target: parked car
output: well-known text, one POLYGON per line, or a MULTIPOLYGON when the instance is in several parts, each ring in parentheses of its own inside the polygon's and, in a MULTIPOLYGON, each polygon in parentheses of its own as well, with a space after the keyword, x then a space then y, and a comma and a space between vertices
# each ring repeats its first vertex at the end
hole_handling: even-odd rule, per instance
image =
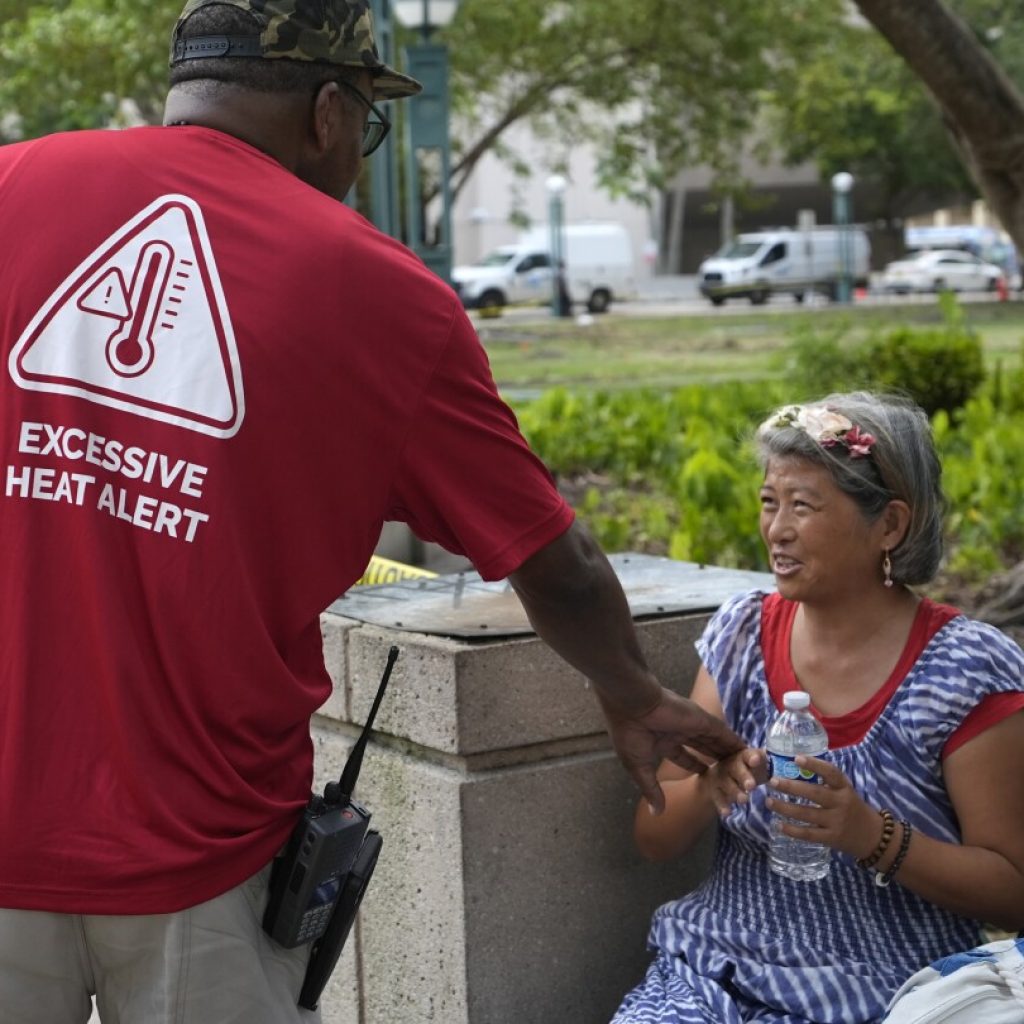
POLYGON ((887 291, 905 293, 949 290, 956 291, 995 291, 1004 272, 999 266, 984 261, 970 253, 959 250, 928 250, 910 254, 905 258, 891 263, 883 270, 881 286, 887 291))

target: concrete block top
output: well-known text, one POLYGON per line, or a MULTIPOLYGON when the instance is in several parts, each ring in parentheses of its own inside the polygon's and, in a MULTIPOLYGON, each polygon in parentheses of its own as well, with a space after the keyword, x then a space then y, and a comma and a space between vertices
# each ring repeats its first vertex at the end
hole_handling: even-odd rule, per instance
MULTIPOLYGON (((463 580, 460 594, 474 593, 472 615, 459 617, 465 607, 454 607, 457 577, 447 577, 447 591, 393 586, 360 588, 371 595, 338 601, 324 617, 325 652, 337 690, 320 714, 340 722, 356 724, 366 721, 390 644, 399 646, 401 654, 375 726, 378 732, 448 756, 487 756, 491 765, 547 756, 546 745, 571 743, 576 751, 606 747, 605 724, 587 679, 569 666, 530 630, 517 597, 503 585, 463 580), (461 628, 500 608, 495 628, 473 635, 440 636, 442 625, 461 628), (349 617, 350 610, 367 618, 349 617), (389 617, 402 624, 388 626, 389 617), (424 631, 412 630, 417 621, 424 631)), ((664 685, 688 694, 698 665, 693 645, 708 618, 728 595, 753 586, 772 587, 772 576, 695 565, 642 556, 615 556, 614 562, 635 615, 639 615, 638 636, 647 662, 664 685)))
MULTIPOLYGON (((468 639, 529 635, 533 632, 520 603, 507 581, 485 582, 474 572, 354 588, 332 605, 329 611, 345 617, 387 628, 468 639)), ((714 610, 730 595, 755 586, 774 588, 774 580, 770 574, 702 565, 636 553, 611 554, 610 561, 622 584, 634 618, 714 610)))

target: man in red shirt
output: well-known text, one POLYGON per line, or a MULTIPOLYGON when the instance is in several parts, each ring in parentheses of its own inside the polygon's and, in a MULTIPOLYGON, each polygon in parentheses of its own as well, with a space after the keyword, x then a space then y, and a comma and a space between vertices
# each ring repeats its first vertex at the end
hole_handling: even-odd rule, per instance
POLYGON ((0 1006, 18 1024, 76 1024, 87 1019, 92 991, 102 1014, 123 1024, 273 1024, 312 1017, 294 1006, 308 949, 281 950, 258 930, 269 866, 308 799, 313 774, 309 718, 328 696, 318 614, 361 575, 385 520, 407 521, 418 534, 469 556, 486 579, 510 578, 540 636, 594 682, 615 748, 646 796, 660 806, 655 767, 665 755, 691 765, 690 747, 713 759, 737 749, 736 736, 687 701, 661 688, 644 663, 621 587, 602 553, 573 517, 497 395, 483 350, 453 293, 408 252, 340 203, 388 125, 375 100, 412 95, 419 85, 380 63, 365 0, 190 0, 176 26, 165 127, 57 135, 0 149, 0 324, 6 371, 0 378, 0 545, 5 561, 0 639, 0 1006))

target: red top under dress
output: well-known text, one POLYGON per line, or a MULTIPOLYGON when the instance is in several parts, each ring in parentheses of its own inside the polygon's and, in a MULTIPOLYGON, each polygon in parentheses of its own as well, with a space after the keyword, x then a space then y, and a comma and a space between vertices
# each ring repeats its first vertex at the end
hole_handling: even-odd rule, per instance
MULTIPOLYGON (((858 708, 843 715, 827 716, 814 712, 826 727, 831 748, 854 745, 865 736, 907 674, 938 631, 961 612, 955 608, 923 598, 920 603, 903 651, 889 677, 874 695, 858 708)), ((793 669, 790 644, 793 623, 798 604, 776 593, 766 596, 762 605, 761 641, 769 690, 776 706, 781 710, 785 691, 803 689, 793 669)), ((947 757, 965 743, 1008 716, 1024 708, 1024 693, 1014 692, 987 695, 953 733, 944 746, 942 756, 947 757)))

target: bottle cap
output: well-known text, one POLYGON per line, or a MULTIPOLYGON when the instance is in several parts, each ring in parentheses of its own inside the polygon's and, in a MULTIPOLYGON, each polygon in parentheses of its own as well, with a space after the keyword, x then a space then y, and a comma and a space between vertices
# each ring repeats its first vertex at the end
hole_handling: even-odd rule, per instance
POLYGON ((797 691, 788 691, 784 694, 783 699, 784 706, 786 710, 805 710, 809 708, 811 703, 810 696, 806 691, 799 690, 797 691))

